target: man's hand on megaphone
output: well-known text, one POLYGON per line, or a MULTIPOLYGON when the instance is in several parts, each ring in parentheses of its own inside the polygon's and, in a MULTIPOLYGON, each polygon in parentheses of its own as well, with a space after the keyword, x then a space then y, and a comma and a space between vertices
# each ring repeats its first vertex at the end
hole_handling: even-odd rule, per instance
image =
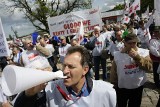
POLYGON ((41 84, 32 88, 29 89, 25 91, 25 95, 28 96, 33 96, 42 90, 46 87, 47 83, 42 83, 44 84, 41 84))

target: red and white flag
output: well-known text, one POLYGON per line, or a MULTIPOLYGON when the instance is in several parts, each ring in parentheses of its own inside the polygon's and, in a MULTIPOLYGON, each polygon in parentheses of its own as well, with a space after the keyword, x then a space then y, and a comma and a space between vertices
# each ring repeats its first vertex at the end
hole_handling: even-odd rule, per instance
POLYGON ((149 18, 149 6, 148 6, 146 11, 144 11, 146 12, 142 14, 142 18, 149 18))
POLYGON ((124 15, 124 18, 123 16, 122 21, 123 25, 124 23, 128 24, 130 22, 130 18, 129 17, 124 15))
POLYGON ((78 43, 80 44, 83 40, 84 34, 84 27, 82 22, 81 20, 81 24, 78 32, 73 38, 74 39, 78 39, 78 43))
POLYGON ((138 10, 140 10, 140 0, 135 0, 131 6, 130 5, 129 12, 129 16, 133 13, 134 13, 138 10))
POLYGON ((128 14, 129 12, 129 2, 127 2, 125 3, 124 14, 128 14))
POLYGON ((145 27, 146 29, 150 27, 149 26, 154 22, 154 17, 153 16, 154 12, 149 18, 148 22, 145 24, 145 27))

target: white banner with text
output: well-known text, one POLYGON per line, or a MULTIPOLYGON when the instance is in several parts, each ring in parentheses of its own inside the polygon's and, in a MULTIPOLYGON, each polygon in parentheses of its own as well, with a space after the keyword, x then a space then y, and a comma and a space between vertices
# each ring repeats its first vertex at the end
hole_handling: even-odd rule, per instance
POLYGON ((95 26, 100 26, 102 29, 102 20, 100 14, 99 9, 87 9, 87 10, 72 12, 67 14, 59 15, 61 16, 52 17, 48 18, 48 23, 51 37, 52 36, 65 36, 76 35, 79 31, 79 29, 81 25, 81 21, 82 21, 84 28, 84 32, 89 32, 93 31, 95 26))
POLYGON ((8 45, 5 35, 2 24, 1 17, 0 19, 0 56, 9 56, 10 54, 8 45))

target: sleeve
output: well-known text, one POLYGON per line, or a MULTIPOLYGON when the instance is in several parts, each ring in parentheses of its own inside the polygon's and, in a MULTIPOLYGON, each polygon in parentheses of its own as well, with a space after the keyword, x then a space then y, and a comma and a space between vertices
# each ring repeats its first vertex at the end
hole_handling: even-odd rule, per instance
POLYGON ((51 51, 53 54, 55 50, 53 46, 52 46, 51 51))
POLYGON ((152 71, 152 61, 149 56, 149 55, 145 57, 143 57, 139 55, 137 55, 134 59, 136 63, 136 65, 137 63, 139 67, 144 70, 150 72, 152 71))
POLYGON ((115 88, 118 84, 118 82, 117 69, 116 64, 114 60, 113 60, 111 69, 110 74, 110 82, 115 85, 114 86, 115 88))
POLYGON ((43 55, 48 56, 50 55, 49 50, 44 47, 40 46, 41 45, 36 45, 36 50, 43 54, 43 55))
POLYGON ((24 54, 22 54, 20 58, 20 66, 24 66, 23 59, 22 55, 24 54))
POLYGON ((150 39, 149 48, 150 52, 157 57, 160 57, 160 50, 156 48, 156 42, 153 40, 155 39, 151 40, 150 39))
POLYGON ((116 104, 117 100, 116 101, 117 97, 116 99, 116 93, 115 89, 114 89, 111 87, 107 87, 108 92, 107 90, 106 92, 105 95, 105 101, 106 99, 105 103, 105 107, 118 107, 116 106, 117 102, 116 104))
POLYGON ((16 100, 14 104, 14 107, 35 107, 36 99, 36 95, 29 97, 28 98, 25 94, 25 92, 21 92, 23 93, 20 93, 16 100))
POLYGON ((46 95, 45 91, 41 92, 40 92, 33 96, 31 96, 29 97, 25 95, 25 92, 20 93, 16 100, 14 104, 14 107, 46 107, 46 95))

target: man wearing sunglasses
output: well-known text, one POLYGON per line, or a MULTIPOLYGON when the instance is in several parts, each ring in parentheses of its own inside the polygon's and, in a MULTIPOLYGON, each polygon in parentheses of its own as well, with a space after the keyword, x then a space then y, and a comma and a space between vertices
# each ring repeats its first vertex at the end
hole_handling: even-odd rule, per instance
POLYGON ((111 83, 113 83, 116 90, 117 96, 117 101, 118 107, 126 107, 128 104, 128 107, 140 107, 141 103, 143 88, 143 86, 146 81, 146 76, 145 72, 153 70, 152 69, 152 62, 149 56, 149 50, 144 49, 140 48, 137 47, 137 43, 139 42, 136 34, 128 34, 128 35, 124 37, 124 45, 125 47, 120 51, 115 52, 114 56, 114 60, 112 64, 111 73, 110 75, 111 83))

